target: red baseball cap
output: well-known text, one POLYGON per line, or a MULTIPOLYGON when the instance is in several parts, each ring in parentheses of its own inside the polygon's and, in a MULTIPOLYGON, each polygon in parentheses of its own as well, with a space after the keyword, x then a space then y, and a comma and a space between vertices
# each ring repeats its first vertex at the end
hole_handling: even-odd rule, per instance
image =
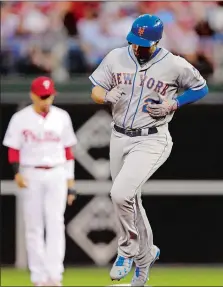
POLYGON ((53 80, 51 78, 43 76, 42 76, 34 79, 31 84, 31 92, 40 97, 42 96, 49 95, 54 95, 57 93, 55 89, 53 80))

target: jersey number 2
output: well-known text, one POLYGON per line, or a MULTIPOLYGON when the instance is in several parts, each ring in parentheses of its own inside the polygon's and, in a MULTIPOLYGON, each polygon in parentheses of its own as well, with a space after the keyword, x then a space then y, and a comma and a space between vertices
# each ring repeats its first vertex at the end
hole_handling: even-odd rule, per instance
POLYGON ((142 112, 147 113, 148 113, 147 108, 147 106, 149 102, 157 104, 161 103, 160 102, 152 99, 151 98, 147 98, 144 100, 144 104, 142 108, 142 112))

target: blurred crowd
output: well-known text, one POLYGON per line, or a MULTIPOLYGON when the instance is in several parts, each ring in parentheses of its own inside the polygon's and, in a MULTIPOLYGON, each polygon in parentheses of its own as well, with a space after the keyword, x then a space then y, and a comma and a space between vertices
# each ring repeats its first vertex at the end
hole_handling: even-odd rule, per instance
POLYGON ((1 74, 31 74, 48 73, 57 80, 63 81, 69 78, 72 74, 89 72, 97 66, 105 55, 113 48, 120 47, 127 44, 125 38, 134 20, 138 15, 148 13, 158 15, 164 23, 165 31, 163 38, 159 44, 174 53, 184 57, 201 71, 204 77, 215 79, 216 81, 223 80, 223 2, 153 2, 149 1, 145 2, 97 2, 41 1, 35 2, 11 1, 9 2, 1 2, 1 74))

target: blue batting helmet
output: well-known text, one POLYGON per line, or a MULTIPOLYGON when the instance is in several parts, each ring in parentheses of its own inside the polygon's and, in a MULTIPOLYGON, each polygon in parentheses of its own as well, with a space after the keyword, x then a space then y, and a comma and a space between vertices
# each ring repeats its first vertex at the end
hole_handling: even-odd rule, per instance
POLYGON ((163 28, 163 24, 159 17, 158 17, 154 15, 146 14, 145 14, 140 16, 133 22, 131 30, 128 34, 126 38, 128 42, 144 47, 150 47, 153 45, 162 38, 163 28))

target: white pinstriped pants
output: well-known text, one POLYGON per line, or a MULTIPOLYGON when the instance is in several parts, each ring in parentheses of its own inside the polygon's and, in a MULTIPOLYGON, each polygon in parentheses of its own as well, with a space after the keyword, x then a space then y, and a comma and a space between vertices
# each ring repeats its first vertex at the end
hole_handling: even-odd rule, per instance
POLYGON ((28 188, 21 190, 23 198, 23 207, 25 226, 25 234, 28 259, 28 266, 31 273, 31 281, 34 283, 39 283, 51 280, 59 283, 62 279, 62 274, 64 270, 63 263, 65 251, 64 215, 66 206, 67 192, 67 183, 65 171, 63 166, 50 169, 21 168, 21 172, 24 176, 28 183, 28 188), (46 231, 46 237, 44 241, 44 228, 46 231))

